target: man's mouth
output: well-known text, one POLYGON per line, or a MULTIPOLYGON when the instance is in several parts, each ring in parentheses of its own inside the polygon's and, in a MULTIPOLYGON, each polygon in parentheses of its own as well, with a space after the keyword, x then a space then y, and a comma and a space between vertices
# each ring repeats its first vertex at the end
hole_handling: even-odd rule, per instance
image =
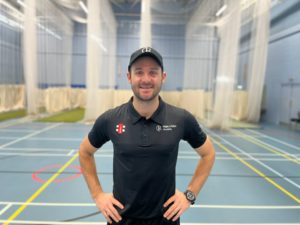
POLYGON ((152 89, 154 87, 150 86, 140 86, 140 89, 152 89))

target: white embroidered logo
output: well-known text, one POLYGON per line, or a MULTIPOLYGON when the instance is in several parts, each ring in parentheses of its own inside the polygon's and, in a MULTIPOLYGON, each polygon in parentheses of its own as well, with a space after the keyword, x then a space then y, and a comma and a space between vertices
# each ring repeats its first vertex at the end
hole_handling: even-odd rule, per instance
POLYGON ((161 125, 163 126, 158 125, 156 126, 156 130, 157 132, 164 131, 172 131, 178 126, 176 125, 161 125))
POLYGON ((151 50, 151 47, 147 47, 142 49, 142 53, 149 52, 151 52, 152 48, 151 50))
POLYGON ((159 133, 162 129, 163 128, 159 125, 158 126, 157 124, 156 129, 159 133))

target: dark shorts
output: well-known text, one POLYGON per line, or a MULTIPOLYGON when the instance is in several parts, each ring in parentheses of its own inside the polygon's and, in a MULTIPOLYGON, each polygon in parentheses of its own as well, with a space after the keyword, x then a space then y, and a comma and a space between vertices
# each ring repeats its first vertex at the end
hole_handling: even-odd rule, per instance
POLYGON ((164 218, 145 219, 136 219, 122 218, 122 220, 118 223, 113 222, 112 224, 107 223, 107 225, 180 225, 180 221, 178 218, 178 220, 174 222, 171 219, 170 221, 164 218))

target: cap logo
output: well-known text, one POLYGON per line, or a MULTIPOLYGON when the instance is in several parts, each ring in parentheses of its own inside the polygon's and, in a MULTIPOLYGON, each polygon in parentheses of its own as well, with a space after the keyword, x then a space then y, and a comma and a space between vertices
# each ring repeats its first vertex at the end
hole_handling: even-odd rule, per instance
POLYGON ((142 48, 142 53, 149 52, 151 52, 152 48, 151 50, 151 47, 145 47, 147 48, 142 48))

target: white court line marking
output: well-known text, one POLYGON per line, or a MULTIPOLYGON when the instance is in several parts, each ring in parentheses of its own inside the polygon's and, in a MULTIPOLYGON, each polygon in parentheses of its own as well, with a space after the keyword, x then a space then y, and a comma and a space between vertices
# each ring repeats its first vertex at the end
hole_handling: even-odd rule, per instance
MULTIPOLYGON (((78 138, 52 138, 44 137, 40 137, 38 138, 30 138, 30 140, 45 141, 82 141, 82 139, 78 138)), ((18 136, 7 136, 3 137, 0 137, 0 139, 6 140, 10 140, 12 139, 14 140, 20 137, 18 136)))
POLYGON ((51 126, 47 127, 43 129, 30 134, 17 139, 13 141, 7 143, 0 146, 0 149, 4 149, 3 148, 8 146, 14 144, 23 140, 25 140, 31 137, 46 131, 54 128, 62 124, 60 123, 56 124, 55 124, 51 126))
MULTIPOLYGON (((275 153, 247 153, 250 155, 255 156, 259 156, 263 157, 264 156, 272 158, 282 158, 282 156, 278 155, 273 154, 275 153)), ((184 156, 182 157, 189 156, 194 156, 195 158, 199 158, 199 156, 194 152, 193 151, 189 152, 185 152, 179 151, 178 156, 184 156)), ((216 152, 216 155, 219 156, 228 156, 228 153, 224 152, 216 152)), ((300 154, 289 154, 290 156, 299 157, 300 157, 300 154)), ((244 153, 234 153, 239 156, 244 156, 244 153)), ((101 151, 97 152, 100 153, 101 153, 101 151)))
MULTIPOLYGON (((75 221, 70 222, 66 222, 50 221, 40 221, 22 220, 13 220, 15 221, 11 221, 10 224, 36 224, 40 225, 42 224, 61 225, 69 224, 76 225, 105 225, 108 223, 104 222, 73 222, 75 221)), ((182 223, 182 222, 179 224, 184 225, 227 225, 266 225, 266 223, 182 223)), ((272 223, 272 225, 291 225, 291 223, 272 223)), ((2 223, 8 222, 5 220, 0 220, 1 224, 2 223)), ((292 223, 292 225, 300 225, 300 223, 292 223)))
POLYGON ((11 203, 7 204, 0 212, 0 216, 6 212, 13 204, 11 203))
MULTIPOLYGON (((61 148, 36 148, 28 147, 30 148, 23 147, 25 148, 11 147, 6 147, 1 150, 14 150, 31 151, 65 151, 69 152, 71 150, 73 149, 61 148)), ((102 149, 104 150, 99 150, 97 153, 97 154, 107 152, 112 152, 112 149, 104 149, 106 150, 102 149)))
POLYGON ((57 154, 42 153, 38 154, 40 153, 13 153, 0 152, 0 155, 9 156, 17 156, 34 157, 43 157, 41 156, 48 157, 71 157, 66 154, 62 154, 64 153, 60 154, 56 153, 57 154))
MULTIPOLYGON (((300 209, 300 205, 217 205, 197 204, 190 207, 195 208, 204 208, 229 209, 300 209)), ((96 207, 96 203, 73 203, 47 202, 49 203, 43 202, 33 202, 26 204, 29 206, 39 206, 60 207, 96 207)), ((25 203, 23 202, 0 202, 0 204, 5 205, 6 205, 10 204, 14 206, 22 205, 25 203)))
MULTIPOLYGON (((276 157, 280 157, 282 156, 276 155, 273 153, 249 153, 249 155, 256 156, 267 156, 276 157)), ((220 155, 228 155, 228 153, 224 152, 218 152, 215 154, 220 155)), ((239 156, 244 155, 243 153, 234 153, 239 156)), ((291 154, 294 156, 300 156, 300 154, 291 154)))
POLYGON ((277 139, 262 133, 261 132, 249 130, 247 129, 249 131, 253 133, 256 133, 261 135, 261 137, 265 137, 269 139, 282 144, 295 149, 298 150, 300 150, 300 147, 293 145, 283 141, 277 139))
POLYGON ((265 164, 259 160, 250 155, 249 154, 238 147, 229 142, 218 135, 215 132, 211 131, 209 132, 213 134, 213 135, 219 138, 224 140, 228 145, 234 148, 240 152, 244 153, 246 155, 250 158, 251 158, 262 166, 269 170, 270 171, 274 173, 278 176, 299 189, 300 189, 300 185, 291 180, 280 173, 274 169, 265 164))
POLYGON ((46 137, 36 137, 34 138, 30 138, 33 140, 46 140, 53 141, 51 140, 56 141, 82 141, 82 138, 52 138, 48 137, 50 138, 46 137))
MULTIPOLYGON (((47 153, 39 152, 41 153, 31 152, 27 152, 23 153, 19 152, 4 152, 4 150, 0 150, 0 155, 7 156, 13 156, 32 157, 69 157, 75 152, 63 153, 47 153)), ((286 162, 290 161, 289 159, 281 158, 270 158, 256 157, 256 159, 249 158, 249 157, 242 155, 244 156, 240 156, 240 158, 246 161, 254 161, 258 160, 263 161, 269 161, 286 162)), ((218 156, 217 155, 216 160, 229 160, 236 161, 235 157, 229 156, 218 156)), ((114 156, 111 154, 106 154, 98 153, 94 155, 97 158, 111 158, 114 156)), ((193 160, 197 160, 200 158, 197 156, 178 156, 179 159, 193 160)))
MULTIPOLYGON (((66 157, 70 157, 69 153, 36 153, 33 152, 33 153, 28 152, 24 153, 17 153, 5 152, 1 151, 0 154, 0 155, 7 156, 17 156, 34 157, 66 157)), ((95 157, 98 158, 111 158, 114 156, 110 154, 96 154, 95 157)))
POLYGON ((40 225, 43 224, 60 225, 68 224, 77 225, 105 225, 108 223, 104 222, 77 222, 71 221, 73 222, 68 222, 50 221, 41 221, 23 220, 16 220, 10 221, 4 220, 0 220, 0 223, 4 223, 9 222, 9 224, 36 224, 40 225))
POLYGON ((25 148, 6 147, 8 148, 4 148, 1 150, 16 151, 25 151, 23 152, 30 151, 52 151, 50 152, 57 151, 59 152, 64 151, 68 152, 73 149, 59 148, 29 148, 23 147, 25 148))
POLYGON ((0 133, 22 133, 22 132, 26 133, 30 133, 35 131, 37 130, 31 129, 25 129, 27 130, 23 129, 0 129, 0 133))
POLYGON ((18 138, 19 138, 19 136, 17 137, 9 136, 11 137, 4 137, 6 136, 2 137, 4 136, 0 137, 1 140, 14 140, 18 138))
POLYGON ((70 156, 73 155, 73 154, 75 151, 76 150, 72 150, 66 155, 70 156))
MULTIPOLYGON (((225 137, 238 138, 236 139, 242 138, 233 134, 222 134, 218 136, 225 137)), ((261 135, 253 135, 253 137, 261 137, 261 135)))
POLYGON ((241 131, 240 132, 247 137, 252 138, 254 141, 255 139, 255 142, 262 144, 271 148, 272 149, 274 149, 282 153, 286 156, 289 156, 295 159, 295 156, 294 158, 293 154, 290 153, 275 146, 267 143, 263 141, 253 137, 252 136, 245 133, 241 131))

